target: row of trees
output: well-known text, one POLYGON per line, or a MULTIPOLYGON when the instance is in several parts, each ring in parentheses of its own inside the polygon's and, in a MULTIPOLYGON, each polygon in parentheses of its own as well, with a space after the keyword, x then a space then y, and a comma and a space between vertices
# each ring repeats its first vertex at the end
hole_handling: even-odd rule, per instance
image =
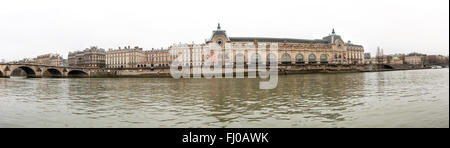
POLYGON ((435 65, 448 66, 449 64, 449 56, 435 55, 428 55, 420 53, 415 52, 407 54, 398 54, 388 55, 384 55, 383 51, 384 50, 379 47, 377 49, 376 57, 377 63, 397 64, 397 62, 399 63, 406 64, 405 59, 405 57, 409 57, 413 56, 422 57, 421 59, 422 61, 422 65, 427 66, 435 65))
POLYGON ((402 61, 401 63, 407 64, 405 61, 405 57, 413 56, 417 56, 422 57, 421 59, 424 66, 439 65, 444 66, 448 66, 449 64, 449 58, 448 56, 436 55, 429 55, 417 53, 411 53, 406 55, 402 54, 398 54, 390 55, 385 56, 386 63, 395 64, 395 61, 402 61))
POLYGON ((444 57, 446 56, 437 55, 434 55, 430 56, 426 56, 425 58, 425 62, 424 60, 425 65, 435 65, 448 66, 449 64, 449 58, 448 56, 444 57))

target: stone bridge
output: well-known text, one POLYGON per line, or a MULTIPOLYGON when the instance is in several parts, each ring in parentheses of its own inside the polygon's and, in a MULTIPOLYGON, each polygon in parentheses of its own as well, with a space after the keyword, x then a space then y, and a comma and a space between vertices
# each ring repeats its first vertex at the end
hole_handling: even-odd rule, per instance
POLYGON ((49 66, 45 65, 25 64, 0 64, 0 77, 3 77, 10 78, 14 70, 19 69, 23 70, 26 74, 27 77, 31 78, 52 77, 90 77, 92 74, 96 69, 81 68, 75 67, 69 67, 49 66))

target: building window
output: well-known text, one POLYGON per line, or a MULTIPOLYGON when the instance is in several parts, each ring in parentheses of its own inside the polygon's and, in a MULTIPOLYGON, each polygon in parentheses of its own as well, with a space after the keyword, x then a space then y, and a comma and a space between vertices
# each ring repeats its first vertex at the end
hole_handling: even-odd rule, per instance
POLYGON ((271 62, 277 63, 277 58, 275 54, 271 53, 269 53, 266 60, 267 64, 265 65, 270 65, 271 62))
POLYGON ((245 63, 245 57, 242 53, 238 53, 235 58, 236 58, 235 61, 236 61, 236 65, 244 65, 245 63))
MULTIPOLYGON (((217 57, 216 58, 219 65, 222 65, 223 61, 223 55, 221 54, 217 54, 217 57)), ((188 59, 188 63, 190 60, 191 59, 188 59)))
POLYGON ((316 60, 316 56, 314 54, 310 54, 308 57, 308 63, 316 63, 317 61, 316 60))
POLYGON ((253 53, 251 57, 251 63, 253 64, 257 64, 261 62, 262 61, 258 61, 261 59, 259 54, 257 53, 253 53))
POLYGON ((291 64, 291 58, 289 54, 287 53, 286 53, 282 55, 282 64, 291 64))
POLYGON ((302 54, 298 54, 297 56, 296 54, 296 64, 303 64, 304 63, 304 59, 302 54))
POLYGON ((320 62, 323 63, 328 63, 328 56, 326 54, 322 54, 320 57, 320 62))

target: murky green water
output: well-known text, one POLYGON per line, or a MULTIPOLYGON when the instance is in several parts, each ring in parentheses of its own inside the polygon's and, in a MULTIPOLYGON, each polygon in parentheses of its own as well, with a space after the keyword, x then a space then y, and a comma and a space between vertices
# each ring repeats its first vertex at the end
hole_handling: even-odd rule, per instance
POLYGON ((22 79, 18 78, 8 79, 0 79, 0 127, 449 127, 449 69, 434 69, 430 70, 400 71, 371 73, 323 74, 311 74, 280 76, 277 88, 272 90, 259 90, 259 79, 182 79, 178 80, 167 78, 77 79, 22 79))

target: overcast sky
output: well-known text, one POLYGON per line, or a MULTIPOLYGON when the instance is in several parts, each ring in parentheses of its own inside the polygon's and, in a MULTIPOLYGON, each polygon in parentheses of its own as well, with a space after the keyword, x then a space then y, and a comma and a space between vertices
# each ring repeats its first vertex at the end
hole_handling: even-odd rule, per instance
POLYGON ((90 46, 97 46, 105 49, 123 46, 139 46, 147 50, 154 48, 166 48, 174 43, 203 43, 211 34, 219 22, 231 37, 248 37, 246 36, 316 39, 328 35, 334 27, 337 34, 341 35, 345 41, 350 40, 354 43, 363 45, 366 51, 374 55, 377 46, 383 47, 386 53, 408 53, 414 51, 429 54, 439 54, 448 55, 449 49, 449 0, 294 0, 273 0, 269 1, 259 0, 223 0, 219 1, 205 0, 171 0, 151 1, 125 0, 121 1, 103 0, 2 0, 0 4, 0 59, 15 60, 47 53, 61 53, 66 59, 68 51, 82 50, 90 46))

